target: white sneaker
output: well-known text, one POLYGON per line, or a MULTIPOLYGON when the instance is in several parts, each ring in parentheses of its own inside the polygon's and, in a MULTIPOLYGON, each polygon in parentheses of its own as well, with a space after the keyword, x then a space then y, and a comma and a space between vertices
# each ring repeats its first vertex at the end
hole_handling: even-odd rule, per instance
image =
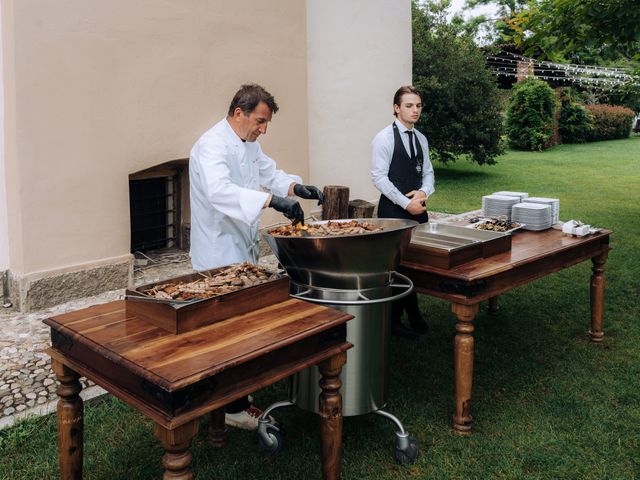
MULTIPOLYGON (((251 404, 248 408, 237 413, 225 413, 225 425, 247 430, 257 430, 259 425, 259 419, 263 412, 262 410, 252 405, 251 404)), ((275 424, 275 420, 271 416, 267 416, 270 423, 275 424)))

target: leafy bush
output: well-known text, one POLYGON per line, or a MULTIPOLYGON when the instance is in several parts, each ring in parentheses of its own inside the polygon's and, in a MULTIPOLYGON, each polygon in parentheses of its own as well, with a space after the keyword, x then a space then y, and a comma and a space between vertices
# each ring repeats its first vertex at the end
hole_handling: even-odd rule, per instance
POLYGON ((430 2, 413 2, 413 83, 423 94, 424 109, 417 127, 428 137, 432 159, 445 163, 462 155, 479 164, 495 164, 495 157, 504 152, 500 140, 504 130, 499 94, 494 75, 486 68, 486 58, 470 36, 466 35, 459 27, 447 21, 446 11, 447 5, 430 2))
POLYGON ((586 108, 582 105, 569 101, 563 101, 560 111, 559 120, 559 130, 563 143, 582 143, 588 141, 592 133, 593 125, 592 117, 586 108))
POLYGON ((541 150, 548 146, 553 132, 554 115, 556 108, 556 102, 554 92, 548 84, 544 81, 530 78, 515 85, 507 112, 507 132, 510 144, 514 148, 529 150, 541 150))
POLYGON ((635 114, 632 110, 625 107, 602 104, 586 106, 593 118, 593 126, 590 139, 592 141, 627 138, 631 134, 632 122, 635 114))

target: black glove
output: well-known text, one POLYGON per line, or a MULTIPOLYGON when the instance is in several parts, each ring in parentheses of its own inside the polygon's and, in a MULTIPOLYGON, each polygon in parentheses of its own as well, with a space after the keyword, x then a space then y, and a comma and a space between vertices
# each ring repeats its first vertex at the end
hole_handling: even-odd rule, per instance
POLYGON ((304 225, 304 213, 298 201, 293 199, 273 195, 268 206, 282 213, 295 224, 302 222, 304 225))
POLYGON ((324 201, 324 195, 322 191, 313 185, 309 185, 295 184, 293 188, 294 193, 299 197, 305 199, 318 199, 318 205, 321 205, 324 201))

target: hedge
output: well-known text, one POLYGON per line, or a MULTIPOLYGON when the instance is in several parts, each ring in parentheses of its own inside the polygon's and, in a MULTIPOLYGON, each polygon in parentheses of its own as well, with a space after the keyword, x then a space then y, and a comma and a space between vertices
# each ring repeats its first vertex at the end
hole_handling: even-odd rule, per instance
POLYGON ((631 109, 625 107, 602 104, 585 106, 592 116, 593 126, 589 138, 590 141, 594 141, 626 138, 630 135, 635 114, 631 109))
POLYGON ((593 129, 593 122, 592 117, 588 110, 582 105, 569 101, 563 101, 560 111, 558 128, 563 143, 582 143, 590 140, 593 129))

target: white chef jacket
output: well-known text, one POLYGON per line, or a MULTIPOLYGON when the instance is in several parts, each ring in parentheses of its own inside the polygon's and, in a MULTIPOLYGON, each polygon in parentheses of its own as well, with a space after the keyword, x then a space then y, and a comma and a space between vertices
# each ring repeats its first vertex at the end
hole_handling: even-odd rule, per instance
POLYGON ((258 262, 259 242, 258 232, 260 215, 269 194, 260 190, 261 186, 277 196, 287 196, 291 182, 302 183, 301 178, 277 169, 274 160, 263 153, 258 142, 243 142, 224 118, 201 136, 190 151, 189 169, 191 216, 190 253, 193 269, 205 270, 243 261, 258 262))
MULTIPOLYGON (((375 136, 372 142, 372 153, 371 174, 374 185, 384 196, 405 210, 411 199, 405 196, 407 192, 400 192, 389 179, 388 175, 394 150, 395 142, 392 124, 388 125, 375 136)), ((429 149, 426 137, 413 127, 414 151, 418 151, 415 147, 415 141, 419 141, 422 149, 424 158, 421 190, 428 196, 432 195, 435 191, 434 182, 434 171, 429 158, 429 149)), ((409 136, 405 133, 408 129, 396 118, 395 123, 398 128, 403 144, 408 155, 410 155, 409 136)))

